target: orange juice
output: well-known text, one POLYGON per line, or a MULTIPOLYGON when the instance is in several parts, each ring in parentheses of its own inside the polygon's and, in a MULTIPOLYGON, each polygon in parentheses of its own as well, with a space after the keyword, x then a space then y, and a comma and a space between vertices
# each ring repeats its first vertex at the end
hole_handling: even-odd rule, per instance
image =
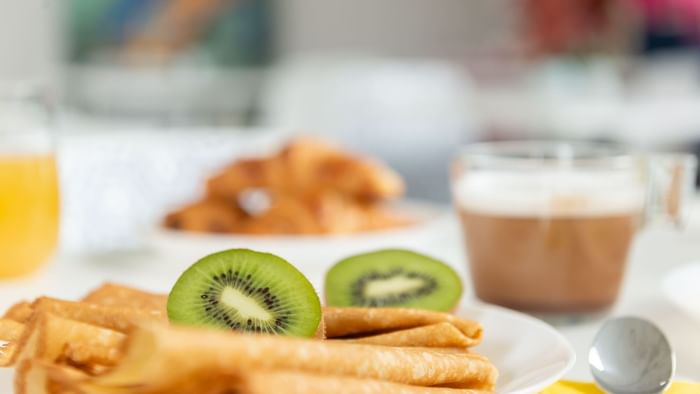
POLYGON ((56 247, 58 231, 59 203, 56 167, 54 158, 51 154, 39 155, 23 154, 25 155, 0 155, 0 278, 18 276, 32 272, 48 259, 56 247))

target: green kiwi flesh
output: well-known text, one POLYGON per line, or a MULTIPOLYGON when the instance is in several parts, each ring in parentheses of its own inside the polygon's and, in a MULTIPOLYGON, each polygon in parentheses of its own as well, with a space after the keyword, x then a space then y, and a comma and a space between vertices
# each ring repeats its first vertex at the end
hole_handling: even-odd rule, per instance
POLYGON ((167 310, 169 320, 174 324, 201 326, 239 331, 307 337, 313 337, 319 326, 321 318, 320 301, 313 287, 306 277, 287 261, 275 255, 244 249, 233 249, 212 254, 199 260, 184 272, 176 282, 168 297, 167 310))
POLYGON ((450 312, 457 306, 462 294, 462 284, 460 278, 453 269, 444 263, 433 258, 407 250, 388 249, 349 257, 337 263, 326 273, 325 288, 325 297, 328 305, 342 307, 352 306, 363 307, 405 307, 450 312))

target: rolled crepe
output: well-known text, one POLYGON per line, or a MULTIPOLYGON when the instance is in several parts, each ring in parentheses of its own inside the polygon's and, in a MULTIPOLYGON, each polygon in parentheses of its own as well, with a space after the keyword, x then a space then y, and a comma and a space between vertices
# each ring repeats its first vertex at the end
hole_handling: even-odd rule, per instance
POLYGON ((243 393, 256 394, 281 393, 290 394, 326 393, 343 394, 479 394, 492 393, 490 391, 433 387, 422 387, 369 379, 334 376, 326 376, 295 372, 279 372, 263 372, 249 373, 242 376, 240 387, 243 393))
POLYGON ((23 361, 17 369, 15 376, 15 394, 88 394, 78 390, 74 383, 79 379, 83 379, 88 376, 71 367, 63 365, 50 363, 44 360, 36 359, 28 359, 23 361), (58 380, 52 379, 52 375, 57 371, 61 371, 62 380, 58 380), (72 377, 70 381, 65 377, 72 377))
POLYGON ((325 307, 323 311, 323 316, 326 327, 326 338, 334 338, 348 336, 365 336, 371 334, 384 333, 392 331, 430 325, 445 322, 450 323, 467 337, 471 339, 470 347, 476 345, 481 341, 482 330, 481 325, 475 321, 463 319, 450 314, 431 311, 403 308, 347 308, 325 307))
POLYGON ((74 302, 55 299, 47 297, 41 297, 34 302, 33 307, 35 310, 109 329, 125 332, 132 328, 138 323, 146 321, 166 321, 167 318, 164 312, 113 306, 107 306, 92 304, 84 302, 74 302))
POLYGON ((497 377, 497 372, 494 366, 484 357, 466 352, 442 352, 438 349, 425 349, 390 347, 263 335, 253 335, 218 331, 150 325, 139 329, 129 336, 126 355, 114 370, 96 380, 95 384, 106 386, 131 386, 151 382, 154 386, 171 381, 173 375, 184 375, 204 372, 233 373, 237 370, 253 370, 257 371, 282 369, 300 372, 382 380, 418 386, 436 386, 492 390, 497 377))
POLYGON ((86 394, 193 394, 219 394, 231 391, 241 394, 269 394, 274 393, 297 394, 320 393, 349 394, 490 394, 492 391, 413 386, 383 381, 339 376, 323 375, 281 370, 269 371, 246 371, 240 370, 233 373, 221 374, 205 373, 175 377, 163 386, 154 386, 150 384, 128 387, 108 387, 87 383, 91 378, 83 372, 67 366, 34 362, 46 370, 49 380, 63 388, 79 389, 86 394))
POLYGON ((417 347, 438 348, 466 348, 474 344, 474 339, 467 336, 450 323, 444 322, 425 326, 395 331, 389 333, 351 339, 340 339, 340 341, 377 345, 390 346, 417 347))
POLYGON ((0 367, 6 367, 10 366, 15 351, 17 346, 16 343, 7 343, 0 346, 0 367))
POLYGON ((297 394, 320 393, 347 394, 481 394, 492 393, 489 391, 462 389, 414 386, 370 379, 364 379, 340 376, 320 375, 300 372, 282 371, 265 371, 259 372, 247 371, 234 376, 189 377, 183 385, 153 390, 146 390, 138 394, 219 394, 228 390, 243 394, 269 394, 274 393, 297 394))
POLYGON ((25 325, 14 320, 6 319, 2 318, 4 319, 0 319, 0 340, 7 341, 14 341, 18 340, 24 331, 25 325))
POLYGON ((121 356, 121 349, 126 336, 116 331, 56 316, 45 312, 40 312, 27 324, 27 328, 18 342, 9 363, 20 365, 22 360, 37 359, 52 361, 65 360, 75 365, 90 365, 94 364, 113 365, 121 356))
POLYGON ((107 283, 90 292, 82 301, 94 304, 117 307, 126 307, 130 308, 165 312, 167 301, 167 295, 157 294, 147 292, 127 286, 110 283, 107 283))
POLYGON ((14 359, 14 355, 18 346, 17 343, 23 335, 25 330, 25 324, 20 323, 9 319, 0 319, 0 342, 5 342, 0 344, 0 367, 4 367, 11 366, 14 359))
POLYGON ((47 385, 48 381, 46 374, 46 371, 41 368, 37 368, 33 365, 32 360, 27 359, 18 364, 15 371, 14 382, 14 394, 49 394, 47 385))
POLYGON ((2 319, 7 319, 22 323, 26 323, 30 318, 33 312, 32 308, 31 303, 26 301, 22 301, 15 304, 8 309, 2 319))

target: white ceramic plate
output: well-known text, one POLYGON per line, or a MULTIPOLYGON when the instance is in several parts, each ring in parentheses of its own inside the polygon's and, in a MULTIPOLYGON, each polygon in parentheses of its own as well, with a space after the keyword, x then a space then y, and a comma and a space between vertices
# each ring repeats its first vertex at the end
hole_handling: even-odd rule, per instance
POLYGON ((500 394, 533 394, 549 386, 561 378, 574 364, 576 357, 573 348, 561 334, 549 325, 531 316, 500 307, 482 304, 463 307, 460 311, 461 316, 479 321, 484 327, 484 340, 475 350, 489 358, 499 370, 499 378, 496 392, 500 394))
POLYGON ((665 278, 663 282, 663 291, 665 295, 671 302, 688 315, 700 322, 700 286, 697 285, 700 283, 700 262, 692 262, 678 267, 672 270, 665 278))
MULTIPOLYGON (((490 305, 480 304, 460 308, 460 316, 479 321, 484 327, 484 340, 475 350, 489 358, 499 369, 499 378, 497 390, 498 394, 534 394, 547 387, 559 379, 571 368, 575 361, 575 353, 566 339, 553 328, 540 320, 521 313, 490 305)), ((3 368, 0 372, 0 393, 11 393, 11 370, 3 368)))

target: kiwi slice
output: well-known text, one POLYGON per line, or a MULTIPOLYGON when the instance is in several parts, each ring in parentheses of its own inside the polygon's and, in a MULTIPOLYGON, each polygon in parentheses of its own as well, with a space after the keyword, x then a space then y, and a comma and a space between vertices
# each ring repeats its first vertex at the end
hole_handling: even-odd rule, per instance
POLYGON ((167 306, 168 317, 171 323, 251 332, 310 337, 314 335, 318 328, 321 320, 321 308, 319 299, 313 287, 306 277, 287 261, 275 255, 244 249, 233 249, 212 254, 199 260, 184 272, 177 281, 169 294, 167 306))
POLYGON ((442 262, 430 257, 407 250, 389 249, 349 257, 337 263, 326 273, 325 288, 325 297, 329 306, 396 307, 407 307, 440 311, 452 311, 457 305, 462 295, 462 284, 460 278, 452 268, 442 262))

